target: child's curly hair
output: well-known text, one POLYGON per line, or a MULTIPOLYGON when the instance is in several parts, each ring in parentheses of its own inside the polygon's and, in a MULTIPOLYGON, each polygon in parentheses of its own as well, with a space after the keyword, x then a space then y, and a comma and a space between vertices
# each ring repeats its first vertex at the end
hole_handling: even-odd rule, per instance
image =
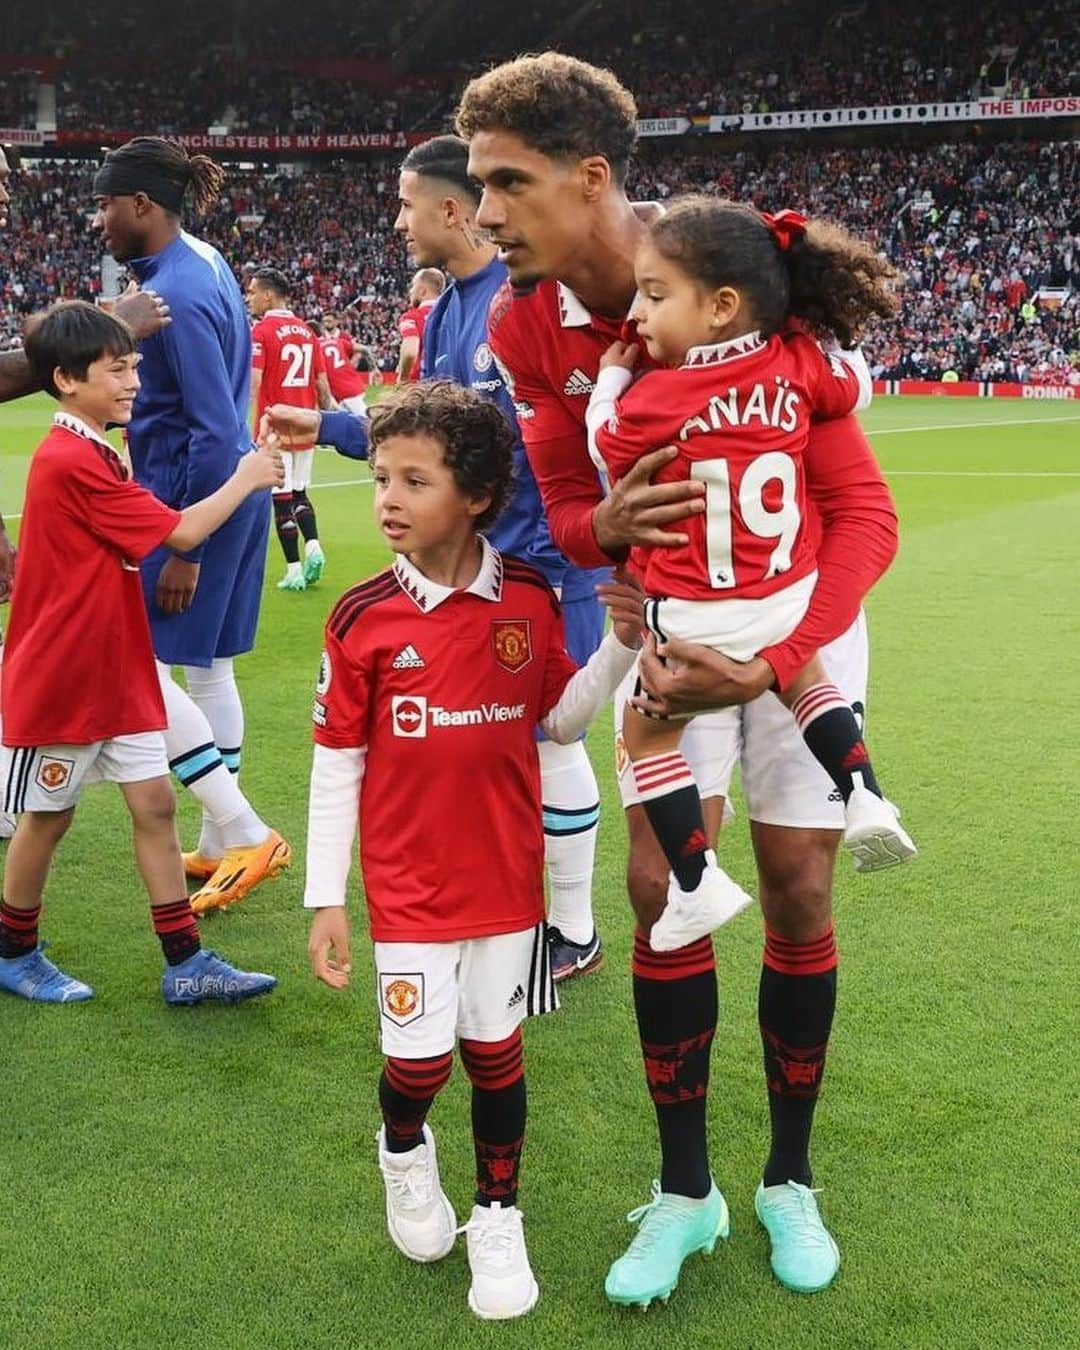
POLYGON ((656 250, 708 289, 731 286, 744 294, 755 322, 766 337, 779 330, 789 317, 798 318, 819 336, 833 335, 844 348, 856 344, 871 317, 891 318, 899 306, 894 290, 898 274, 887 260, 840 226, 826 221, 809 221, 804 234, 796 236, 784 250, 761 214, 748 205, 702 196, 689 196, 678 199, 649 229, 656 250))
POLYGON ((490 527, 504 508, 512 490, 514 436, 508 421, 500 409, 471 390, 448 380, 431 380, 399 386, 375 405, 370 414, 370 455, 374 461, 379 445, 392 436, 429 435, 444 446, 444 462, 450 469, 457 487, 469 498, 490 497, 490 505, 475 519, 478 530, 490 527))

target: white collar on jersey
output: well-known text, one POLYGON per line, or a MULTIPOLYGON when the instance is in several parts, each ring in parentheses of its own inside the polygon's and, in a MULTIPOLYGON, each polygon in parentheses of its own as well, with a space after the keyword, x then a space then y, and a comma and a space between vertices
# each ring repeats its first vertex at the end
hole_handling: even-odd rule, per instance
POLYGON ((718 343, 689 347, 681 369, 694 368, 719 364, 752 354, 764 348, 766 344, 759 331, 755 330, 749 333, 718 343))
POLYGON ((114 446, 80 418, 73 414, 65 411, 58 411, 54 413, 53 424, 82 437, 93 441, 109 450, 113 455, 117 454, 114 446))
POLYGON ((399 555, 392 567, 400 586, 422 612, 429 613, 449 597, 460 590, 489 601, 498 601, 501 597, 503 571, 501 557, 497 550, 481 535, 482 560, 477 576, 469 586, 462 588, 447 587, 427 577, 417 569, 405 555, 399 555))
MULTIPOLYGON (((580 299, 563 282, 557 281, 556 285, 561 326, 565 328, 592 326, 593 316, 580 299)), ((627 314, 627 319, 632 318, 639 294, 635 293, 634 299, 627 314)))
POLYGON ((281 317, 296 318, 295 312, 287 308, 270 308, 264 312, 263 317, 273 317, 271 318, 281 317))

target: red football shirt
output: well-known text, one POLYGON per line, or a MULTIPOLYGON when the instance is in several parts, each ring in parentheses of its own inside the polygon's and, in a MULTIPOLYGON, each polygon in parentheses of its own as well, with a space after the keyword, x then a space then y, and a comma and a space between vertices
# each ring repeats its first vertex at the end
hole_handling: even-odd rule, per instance
POLYGON ((420 375, 423 345, 423 333, 427 318, 436 301, 425 301, 419 306, 405 310, 399 321, 399 334, 401 339, 416 338, 419 343, 416 360, 409 378, 411 380, 418 380, 420 375))
MULTIPOLYGON (((298 316, 286 309, 270 309, 252 328, 253 368, 262 372, 256 415, 256 424, 266 408, 275 403, 313 410, 319 407, 316 377, 326 371, 322 348, 314 333, 298 316)), ((311 441, 303 445, 297 444, 288 448, 301 451, 315 444, 311 441)))
POLYGON ((643 582, 649 595, 708 601, 766 596, 787 587, 816 569, 816 540, 806 526, 807 503, 803 460, 812 418, 840 418, 855 409, 860 393, 857 377, 837 358, 828 359, 814 341, 802 335, 764 340, 755 332, 733 340, 691 349, 682 368, 651 371, 628 387, 616 404, 613 418, 597 432, 596 441, 614 483, 652 450, 675 444, 680 455, 652 478, 655 483, 693 479, 707 483, 706 512, 687 520, 688 547, 643 550, 643 582))
POLYGON ((391 568, 346 592, 331 613, 314 709, 314 740, 333 749, 367 748, 359 805, 361 863, 373 938, 382 941, 446 941, 524 930, 543 918, 543 832, 535 725, 558 701, 576 666, 565 650, 561 613, 550 587, 537 571, 513 558, 504 559, 485 541, 481 571, 471 587, 457 591, 432 583, 401 556, 391 568))
MULTIPOLYGON (((542 495, 555 543, 572 562, 587 568, 611 563, 594 538, 593 512, 602 495, 600 481, 588 453, 585 412, 602 353, 624 330, 620 320, 592 314, 564 284, 546 279, 528 295, 514 295, 508 283, 493 299, 489 317, 489 342, 513 389, 524 443, 542 495)), ((864 595, 892 561, 897 545, 896 514, 889 491, 858 423, 851 417, 814 425, 805 456, 808 528, 813 534, 819 576, 809 610, 797 629, 783 643, 761 652, 773 668, 780 688, 784 688, 816 651, 846 630, 856 617, 864 595)))
POLYGON ((319 340, 331 394, 339 401, 363 394, 368 385, 368 377, 353 366, 351 360, 354 350, 354 345, 350 335, 340 332, 334 336, 323 335, 319 340))
POLYGON ((87 744, 116 736, 165 729, 166 719, 137 563, 174 532, 181 515, 130 479, 114 449, 77 418, 58 412, 52 430, 34 453, 28 478, 19 540, 18 564, 2 671, 3 743, 9 746, 38 747, 62 744, 87 744))

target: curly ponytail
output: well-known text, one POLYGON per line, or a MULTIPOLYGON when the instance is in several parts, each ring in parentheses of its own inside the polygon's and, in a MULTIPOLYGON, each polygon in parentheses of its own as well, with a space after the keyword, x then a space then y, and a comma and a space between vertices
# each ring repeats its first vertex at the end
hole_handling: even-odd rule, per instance
POLYGON ((214 205, 220 195, 226 176, 225 172, 221 165, 202 154, 187 157, 189 180, 193 190, 193 206, 197 215, 202 216, 214 205))
POLYGON ((898 273, 868 245, 833 223, 813 221, 784 248, 760 212, 747 205, 704 196, 688 196, 678 199, 650 228, 650 239, 656 250, 709 290, 730 286, 744 297, 753 322, 766 337, 778 331, 792 317, 802 320, 819 336, 834 336, 843 347, 855 344, 871 316, 890 317, 899 305, 892 288, 898 273))

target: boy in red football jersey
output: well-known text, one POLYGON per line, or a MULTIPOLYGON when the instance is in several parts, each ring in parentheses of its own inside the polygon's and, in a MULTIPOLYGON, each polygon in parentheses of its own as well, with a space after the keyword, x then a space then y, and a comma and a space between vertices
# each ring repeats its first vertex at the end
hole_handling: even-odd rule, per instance
MULTIPOLYGON (((658 482, 695 479, 707 485, 705 513, 686 522, 687 548, 645 551, 646 620, 658 643, 674 638, 705 644, 743 662, 790 635, 808 608, 817 578, 816 542, 806 527, 806 485, 802 462, 812 421, 843 417, 870 402, 871 379, 861 352, 849 349, 870 316, 892 313, 891 268, 870 249, 838 226, 810 223, 790 210, 773 217, 746 206, 706 197, 686 197, 652 224, 635 257, 637 336, 658 368, 631 383, 640 345, 615 341, 604 355, 586 416, 591 455, 616 482, 649 453, 671 443, 680 452, 655 475, 658 482), (791 320, 803 321, 835 348, 828 356, 811 336, 790 330, 791 320)), ((649 934, 654 951, 673 951, 700 939, 751 903, 751 897, 725 875, 708 846, 700 797, 680 743, 685 722, 644 716, 630 703, 623 714, 623 734, 641 801, 672 868, 667 906, 649 934)), ((863 872, 906 861, 916 850, 878 787, 858 718, 815 655, 779 696, 843 798, 847 822, 844 839, 863 872)))
POLYGON ((38 1002, 83 1001, 94 991, 47 960, 37 943, 41 898, 54 852, 67 829, 83 787, 94 781, 118 782, 132 816, 136 857, 166 961, 161 992, 169 1004, 194 1004, 210 998, 230 1002, 267 993, 277 984, 272 976, 236 970, 215 953, 201 949, 197 924, 189 904, 174 817, 175 805, 164 741, 165 714, 137 563, 164 542, 181 552, 194 548, 223 523, 252 492, 279 485, 284 469, 276 449, 243 456, 233 476, 217 492, 179 512, 136 484, 104 434, 108 425, 127 425, 139 384, 135 340, 125 324, 91 305, 76 301, 56 305, 33 325, 24 345, 35 379, 61 402, 52 430, 35 452, 27 483, 3 679, 2 807, 20 817, 7 854, 0 905, 0 988, 38 1002))
POLYGON ((349 982, 349 928, 345 904, 350 857, 359 817, 361 864, 375 950, 385 1066, 378 1087, 383 1120, 377 1144, 391 1238, 407 1257, 424 1263, 446 1256, 455 1241, 455 1212, 442 1190, 427 1113, 450 1074, 455 1039, 470 1081, 478 1190, 466 1231, 471 1272, 470 1307, 483 1319, 511 1318, 527 1313, 538 1297, 515 1200, 526 1116, 520 1021, 556 1007, 544 928, 544 843, 535 724, 560 744, 579 737, 634 661, 641 628, 641 591, 618 582, 597 588, 613 615, 614 630, 580 672, 565 650, 560 607, 548 583, 531 566, 500 554, 478 533, 496 517, 509 494, 512 434, 500 409, 451 381, 431 381, 398 389, 372 410, 370 431, 376 519, 397 559, 392 567, 345 593, 330 616, 314 707, 315 739, 310 805, 305 905, 317 910, 308 944, 315 974, 334 988, 349 982))

